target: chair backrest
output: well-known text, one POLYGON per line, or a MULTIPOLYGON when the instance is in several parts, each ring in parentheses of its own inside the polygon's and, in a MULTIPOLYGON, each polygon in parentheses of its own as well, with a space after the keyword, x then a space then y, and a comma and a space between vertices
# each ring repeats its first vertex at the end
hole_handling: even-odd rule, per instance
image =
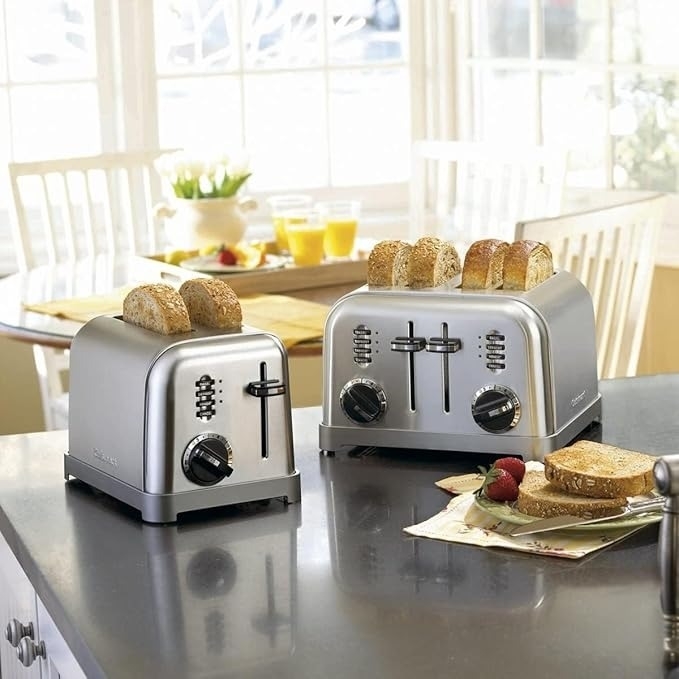
POLYGON ((482 143, 457 141, 419 140, 412 145, 410 196, 410 237, 414 239, 426 234, 437 235, 447 240, 470 243, 478 239, 492 237, 511 240, 516 223, 522 219, 555 215, 560 212, 568 160, 567 150, 541 146, 507 147, 482 143))
POLYGON ((163 151, 146 151, 109 153, 95 156, 38 161, 9 163, 8 171, 13 203, 13 237, 19 271, 23 271, 41 264, 51 264, 103 253, 149 254, 159 252, 163 242, 161 220, 153 215, 153 207, 161 198, 161 180, 152 163, 163 151))
POLYGON ((666 208, 667 197, 661 194, 654 194, 635 201, 552 218, 520 222, 516 225, 515 240, 530 239, 546 243, 552 251, 555 268, 570 271, 587 287, 591 294, 595 311, 599 378, 609 378, 636 375, 657 253, 658 236, 666 208))

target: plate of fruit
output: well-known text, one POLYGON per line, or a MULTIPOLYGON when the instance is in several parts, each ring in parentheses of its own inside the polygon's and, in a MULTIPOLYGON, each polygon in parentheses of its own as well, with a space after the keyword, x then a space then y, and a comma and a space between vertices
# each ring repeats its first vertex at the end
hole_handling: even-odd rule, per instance
POLYGON ((287 261, 284 257, 268 254, 263 246, 256 244, 241 244, 227 246, 223 245, 203 250, 199 255, 182 260, 179 265, 190 270, 205 273, 215 274, 238 273, 278 269, 284 267, 287 261))

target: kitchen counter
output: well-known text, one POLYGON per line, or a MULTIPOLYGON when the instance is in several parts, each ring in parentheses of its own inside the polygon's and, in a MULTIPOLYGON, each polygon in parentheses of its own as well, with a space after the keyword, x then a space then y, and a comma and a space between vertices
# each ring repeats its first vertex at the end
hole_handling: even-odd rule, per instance
MULTIPOLYGON (((320 408, 294 411, 296 459, 302 482, 302 503, 285 507, 279 500, 186 515, 177 525, 143 525, 135 511, 77 481, 64 482, 62 455, 68 444, 66 431, 0 437, 0 530, 86 677, 151 677, 197 679, 204 677, 390 677, 515 677, 523 679, 551 677, 663 677, 662 629, 656 556, 658 526, 647 526, 623 542, 576 562, 407 537, 401 528, 437 513, 450 497, 433 485, 437 479, 484 464, 486 456, 395 451, 361 456, 320 454, 316 446, 320 408)), ((659 454, 676 452, 679 439, 679 374, 602 382, 604 420, 587 434, 594 439, 659 454)))

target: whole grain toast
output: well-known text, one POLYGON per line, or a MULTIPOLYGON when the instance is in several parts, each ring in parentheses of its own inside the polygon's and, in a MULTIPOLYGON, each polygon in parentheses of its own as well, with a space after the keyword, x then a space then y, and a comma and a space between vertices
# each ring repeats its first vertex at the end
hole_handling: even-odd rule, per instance
POLYGON ((516 509, 525 514, 536 517, 545 518, 556 516, 571 515, 587 518, 597 518, 611 515, 626 504, 626 498, 593 498, 575 495, 569 493, 550 483, 540 471, 527 471, 519 487, 519 494, 516 503, 516 509))
POLYGON ((621 498, 646 494, 654 489, 653 473, 654 456, 628 450, 605 444, 583 440, 549 454, 544 457, 545 471, 545 478, 554 485, 569 493, 594 498, 621 498))

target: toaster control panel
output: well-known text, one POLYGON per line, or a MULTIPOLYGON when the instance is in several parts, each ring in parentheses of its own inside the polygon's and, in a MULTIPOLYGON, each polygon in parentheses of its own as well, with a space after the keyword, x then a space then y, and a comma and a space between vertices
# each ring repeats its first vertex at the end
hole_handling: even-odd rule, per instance
POLYGON ((216 433, 203 433, 191 440, 185 449, 182 459, 182 467, 185 474, 190 481, 202 486, 211 486, 230 476, 233 471, 233 454, 231 446, 226 438, 216 433))
POLYGON ((495 372, 504 370, 506 366, 506 338, 504 334, 492 331, 485 335, 485 351, 486 367, 490 370, 495 372))
POLYGON ((205 373, 195 382, 196 390, 195 394, 196 398, 196 417, 206 421, 212 418, 215 414, 215 379, 205 373))
POLYGON ((475 393, 472 404, 472 415, 475 422, 484 430, 493 433, 501 433, 515 427, 520 418, 521 410, 520 402, 516 393, 509 388, 501 385, 494 384, 483 387, 475 393))
POLYGON ((372 331, 366 325, 360 324, 353 329, 353 359, 356 364, 364 366, 372 362, 372 331))
POLYGON ((350 420, 359 424, 367 424, 378 421, 386 410, 386 395, 382 387, 372 380, 364 378, 356 378, 345 384, 340 393, 340 404, 343 411, 350 420))

